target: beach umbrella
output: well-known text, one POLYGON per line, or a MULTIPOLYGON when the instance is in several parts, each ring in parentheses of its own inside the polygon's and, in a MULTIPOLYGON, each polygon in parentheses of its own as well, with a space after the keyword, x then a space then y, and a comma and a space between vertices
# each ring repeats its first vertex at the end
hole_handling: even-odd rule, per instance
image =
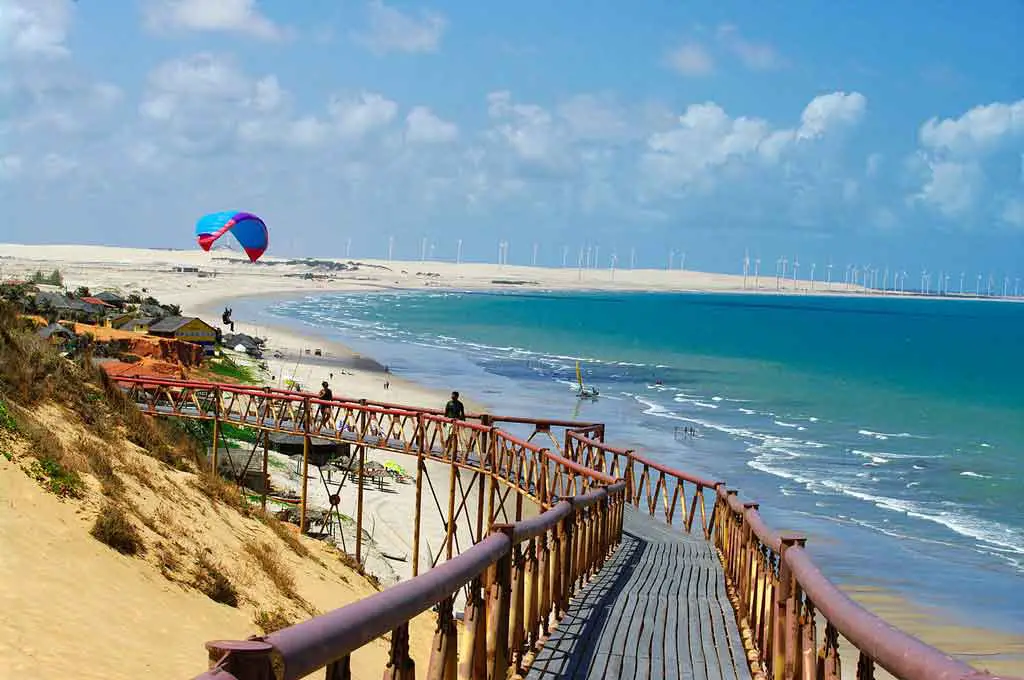
POLYGON ((385 469, 390 472, 403 476, 407 476, 407 474, 403 467, 392 461, 387 461, 384 465, 385 469))

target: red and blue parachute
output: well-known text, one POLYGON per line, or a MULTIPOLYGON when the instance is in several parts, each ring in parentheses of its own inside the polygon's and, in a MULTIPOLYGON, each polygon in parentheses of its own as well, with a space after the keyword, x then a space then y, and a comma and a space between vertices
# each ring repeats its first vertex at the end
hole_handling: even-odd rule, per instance
POLYGON ((235 211, 223 211, 205 215, 197 221, 195 232, 198 243, 205 251, 209 251, 216 240, 230 231, 253 263, 260 258, 267 249, 269 239, 267 226, 262 219, 251 213, 235 211))

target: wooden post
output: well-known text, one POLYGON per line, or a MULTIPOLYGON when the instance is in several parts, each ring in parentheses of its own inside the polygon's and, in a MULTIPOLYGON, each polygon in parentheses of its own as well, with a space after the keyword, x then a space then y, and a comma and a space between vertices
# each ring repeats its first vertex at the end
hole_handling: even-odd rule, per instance
MULTIPOLYGON (((356 536, 356 551, 355 556, 358 563, 362 566, 362 544, 363 522, 364 486, 365 446, 362 442, 365 440, 366 424, 366 410, 360 410, 360 423, 358 452, 359 456, 358 469, 356 536)), ((359 402, 361 406, 365 407, 367 402, 362 398, 359 402)))
POLYGON ((427 676, 428 680, 455 680, 457 669, 457 632, 452 610, 453 606, 453 596, 448 596, 438 607, 436 628, 433 641, 427 676))
POLYGON ((214 475, 218 475, 218 451, 220 428, 220 412, 221 392, 219 387, 214 388, 214 416, 212 436, 213 441, 213 445, 211 457, 211 471, 214 475))
POLYGON ((464 611, 464 634, 461 648, 458 655, 459 662, 458 671, 458 680, 476 680, 486 676, 486 617, 483 598, 481 596, 482 585, 478 577, 471 584, 464 611))
MULTIPOLYGON (((508 641, 510 614, 512 571, 512 553, 511 549, 501 557, 495 566, 494 577, 490 585, 487 602, 487 671, 486 680, 505 680, 509 666, 509 656, 508 641)), ((494 525, 493 530, 505 533, 511 542, 514 529, 510 524, 494 525)))
POLYGON ((551 606, 551 572, 549 562, 549 540, 548 533, 543 533, 537 540, 538 551, 536 572, 537 576, 538 608, 538 615, 540 630, 539 635, 547 635, 549 631, 549 617, 551 606))
POLYGON ((446 559, 450 560, 453 555, 453 540, 456 529, 456 523, 453 516, 455 513, 455 496, 458 470, 454 456, 453 454, 450 463, 449 486, 449 496, 448 511, 446 525, 446 559))
POLYGON ((481 460, 480 470, 478 474, 474 474, 476 484, 477 506, 476 533, 474 544, 483 540, 484 522, 484 487, 486 476, 483 468, 483 464, 481 460))
POLYGON ((263 512, 266 513, 267 493, 269 485, 268 472, 268 447, 269 433, 264 430, 262 439, 263 441, 262 479, 261 507, 263 512))
POLYGON ((523 642, 527 649, 532 649, 537 642, 538 602, 538 580, 537 539, 532 539, 526 543, 526 551, 524 595, 523 617, 524 623, 523 642))
MULTIPOLYGON (((573 510, 562 522, 560 553, 559 590, 559 615, 564 614, 568 609, 569 601, 574 590, 573 577, 575 545, 575 535, 574 526, 576 522, 576 509, 573 510)), ((571 499, 565 499, 571 503, 571 499)))
POLYGON ((309 431, 310 429, 310 411, 311 405, 309 397, 304 399, 303 428, 304 433, 303 442, 303 452, 301 494, 300 527, 299 532, 304 535, 308 529, 307 522, 308 500, 308 477, 309 453, 311 442, 309 431))
POLYGON ((408 621, 392 631, 391 646, 389 660, 383 676, 384 680, 415 680, 415 664, 409 653, 409 642, 408 621))
POLYGON ((515 521, 518 522, 522 520, 523 502, 523 492, 522 487, 523 479, 524 455, 521 451, 518 455, 518 462, 516 466, 516 504, 516 508, 515 521))
POLYGON ((509 661, 513 664, 513 668, 518 672, 521 668, 524 619, 525 563, 523 551, 519 545, 512 545, 511 550, 512 558, 511 593, 508 640, 509 661))
POLYGON ((416 465, 417 466, 415 496, 415 514, 412 577, 416 577, 419 571, 422 511, 421 513, 422 490, 423 474, 425 466, 424 456, 426 443, 425 438, 425 427, 423 415, 421 412, 417 417, 417 426, 419 442, 416 465))
POLYGON ((795 649, 790 648, 790 629, 796 617, 796 596, 794 580, 784 557, 786 550, 793 545, 802 545, 805 540, 801 537, 785 535, 781 537, 779 564, 779 580, 775 590, 773 638, 773 675, 776 680, 794 680, 796 676, 796 658, 795 649))

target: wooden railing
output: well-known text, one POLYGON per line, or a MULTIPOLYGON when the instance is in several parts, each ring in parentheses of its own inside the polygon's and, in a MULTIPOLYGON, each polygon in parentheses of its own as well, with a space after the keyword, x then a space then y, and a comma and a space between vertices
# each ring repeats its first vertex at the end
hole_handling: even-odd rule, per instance
POLYGON ((976 669, 894 627, 851 600, 821 573, 805 549, 806 539, 798 534, 776 534, 761 520, 757 503, 740 501, 736 490, 727 489, 725 483, 692 476, 648 459, 631 450, 614 447, 586 435, 587 428, 566 430, 565 456, 588 467, 626 480, 626 502, 690 534, 698 515, 704 535, 713 541, 725 569, 728 592, 740 625, 754 680, 841 680, 840 640, 845 640, 857 655, 855 670, 857 680, 872 680, 877 665, 902 680, 1015 680, 1007 676, 998 677, 976 669), (704 491, 713 491, 710 514, 705 509, 704 491), (686 490, 691 488, 688 507, 686 490))
POLYGON ((408 645, 408 622, 433 607, 438 618, 427 678, 503 678, 513 670, 521 670, 540 641, 565 612, 569 599, 593 576, 620 541, 626 504, 687 533, 700 532, 718 551, 755 680, 839 680, 841 638, 857 651, 856 680, 874 679, 876 665, 903 680, 1000 680, 955 659, 886 623, 852 601, 821 574, 806 551, 803 536, 776 534, 763 523, 756 503, 744 502, 722 482, 695 477, 604 442, 604 425, 477 414, 468 421, 451 421, 435 410, 344 399, 323 402, 305 394, 269 389, 145 379, 118 378, 141 407, 152 414, 212 419, 308 436, 334 436, 365 446, 386 448, 488 474, 492 484, 487 513, 490 532, 473 546, 424 573, 356 603, 264 637, 209 643, 211 669, 199 678, 289 680, 325 667, 327 680, 349 678, 348 658, 356 649, 390 632, 391 652, 384 678, 406 680, 416 676, 408 645), (542 514, 512 523, 498 523, 491 505, 499 483, 541 506, 542 514), (550 436, 558 453, 496 428, 495 423, 530 425, 550 436), (452 611, 456 593, 464 589, 467 595, 460 638, 452 611), (561 442, 551 434, 554 427, 566 430, 561 442))

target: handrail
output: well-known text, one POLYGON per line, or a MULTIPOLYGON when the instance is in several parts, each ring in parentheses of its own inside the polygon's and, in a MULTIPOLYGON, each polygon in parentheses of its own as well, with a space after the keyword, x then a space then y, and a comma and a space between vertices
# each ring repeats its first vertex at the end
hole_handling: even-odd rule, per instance
POLYGON ((796 581, 825 617, 852 644, 892 674, 902 678, 926 678, 930 680, 961 680, 966 677, 982 674, 970 666, 943 654, 935 655, 937 650, 871 614, 839 590, 821 573, 804 548, 795 544, 782 554, 796 581))
MULTIPOLYGON (((273 395, 284 400, 447 424, 485 436, 492 447, 500 440, 535 455, 538 466, 554 465, 553 474, 587 479, 583 493, 551 502, 546 488, 536 492, 545 512, 512 525, 493 525, 491 535, 456 557, 413 579, 364 600, 277 633, 250 641, 210 643, 211 663, 216 671, 199 677, 246 680, 273 676, 240 674, 254 654, 274 655, 285 670, 281 678, 296 678, 324 665, 347 663, 347 653, 392 629, 391 676, 407 679, 412 662, 408 654, 408 620, 432 606, 440 606, 434 653, 442 673, 458 661, 459 678, 478 677, 486 664, 488 677, 499 677, 508 664, 521 665, 524 653, 547 630, 549 613, 556 621, 568 599, 600 566, 621 535, 623 505, 627 502, 655 516, 658 499, 664 501, 666 523, 676 525, 675 510, 683 506, 682 529, 689 532, 699 512, 705 538, 713 541, 725 569, 728 591, 740 625, 755 679, 838 678, 840 635, 858 649, 858 677, 871 678, 876 663, 902 680, 1000 680, 951 657, 885 622, 849 598, 821 573, 804 547, 805 538, 777 533, 761 519, 757 503, 744 502, 725 483, 692 475, 649 459, 632 450, 605 444, 603 425, 560 420, 546 420, 478 414, 480 424, 443 418, 437 410, 337 399, 325 402, 307 394, 277 390, 273 395), (495 422, 531 424, 536 428, 566 427, 564 456, 494 427, 495 422), (469 638, 467 660, 456 657, 451 611, 452 592, 470 584, 464 627, 469 638), (705 515, 704 490, 714 490, 710 518, 705 515), (524 580, 533 595, 525 601, 520 587, 524 580), (486 637, 486 662, 479 652, 481 635, 486 637), (686 484, 695 486, 687 512, 686 484), (819 641, 817 615, 824 619, 824 632, 819 641), (480 593, 488 589, 486 605, 480 593), (488 584, 480 582, 486 569, 488 584)), ((114 383, 172 388, 211 389, 266 398, 268 391, 205 383, 116 376, 114 383)), ((523 494, 518 479, 502 479, 523 494)), ((493 464, 488 474, 499 475, 493 464)))
POLYGON ((481 574, 487 568, 509 553, 512 543, 507 534, 494 533, 459 555, 414 579, 400 583, 354 603, 266 636, 265 641, 272 645, 283 663, 282 680, 297 680, 347 655, 375 639, 397 628, 440 602, 481 574))

